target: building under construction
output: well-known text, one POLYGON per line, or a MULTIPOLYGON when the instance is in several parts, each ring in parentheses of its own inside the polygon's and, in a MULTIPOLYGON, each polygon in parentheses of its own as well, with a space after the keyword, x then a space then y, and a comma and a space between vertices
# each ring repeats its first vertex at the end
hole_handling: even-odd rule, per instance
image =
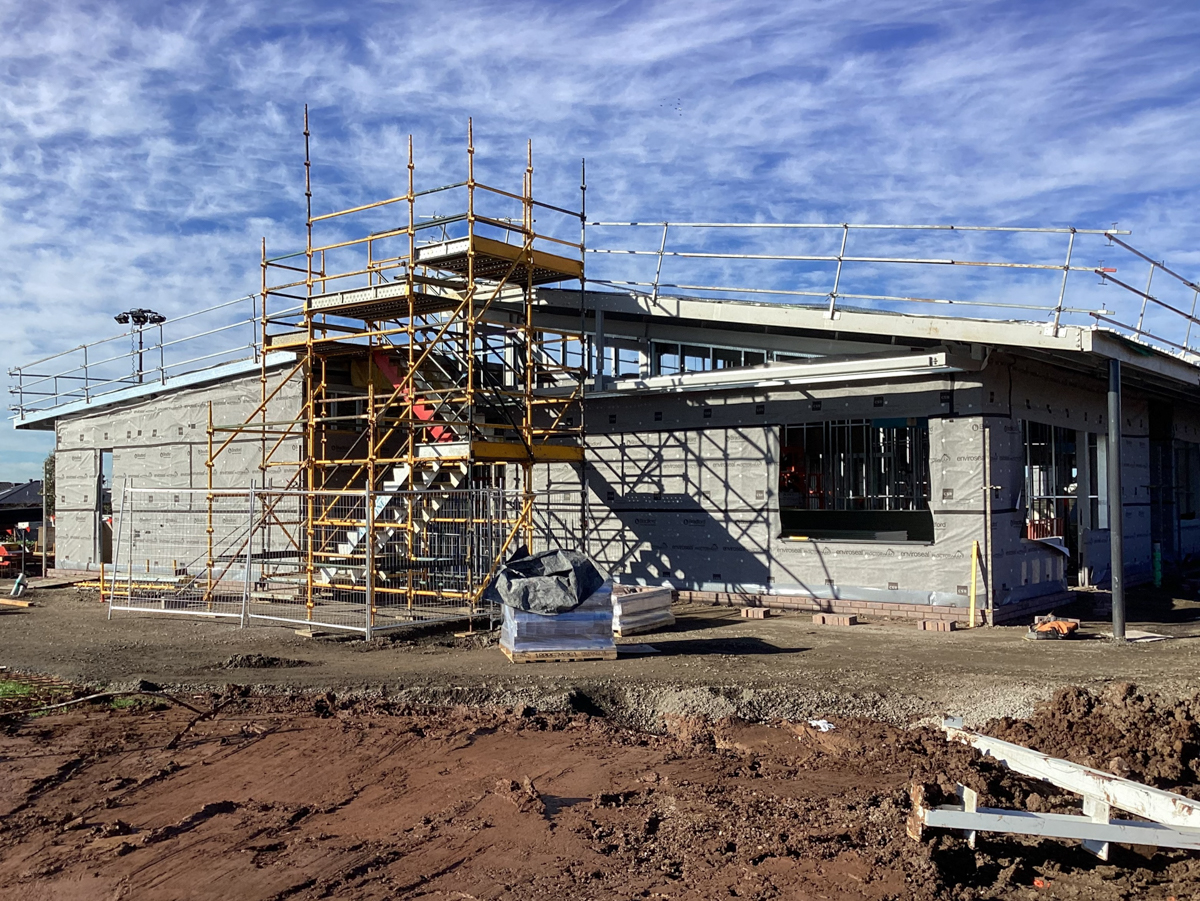
POLYGON ((519 186, 493 187, 477 179, 470 140, 463 182, 421 187, 410 153, 404 193, 339 212, 314 214, 306 160, 307 246, 279 257, 261 248, 261 286, 249 297, 160 322, 144 321, 123 335, 12 370, 15 426, 56 431, 57 562, 60 569, 99 571, 111 608, 372 632, 485 612, 479 597, 500 562, 520 548, 582 547, 624 583, 670 586, 694 598, 941 619, 1001 621, 1061 602, 1070 587, 1108 582, 1115 556, 1129 581, 1152 579, 1200 551, 1200 357, 1191 345, 1197 285, 1106 229, 730 223, 609 223, 589 221, 582 201, 552 205, 535 199, 531 152, 519 186), (1015 238, 1065 240, 1066 263, 1009 256, 961 258, 914 252, 922 241, 1015 238), (1150 271, 1142 291, 1116 266, 1078 262, 1086 239, 1150 271), (741 286, 668 280, 670 266, 713 266, 746 276, 741 286), (970 273, 969 295, 915 289, 910 272, 970 273), (1104 304, 1072 299, 1069 279, 1106 287, 1104 304), (893 243, 852 254, 849 240, 881 241, 893 243), (987 283, 978 275, 1054 280, 987 283), (766 233, 778 239, 772 250, 753 243, 766 233))

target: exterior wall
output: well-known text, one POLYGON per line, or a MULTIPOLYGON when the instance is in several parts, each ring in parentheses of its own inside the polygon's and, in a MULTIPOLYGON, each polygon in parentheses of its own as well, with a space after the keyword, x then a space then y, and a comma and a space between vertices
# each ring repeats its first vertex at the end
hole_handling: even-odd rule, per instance
MULTIPOLYGON (((99 565, 101 550, 97 533, 97 493, 99 489, 101 451, 112 451, 113 511, 120 511, 122 486, 127 483, 138 488, 207 488, 208 406, 211 401, 215 425, 240 424, 257 408, 262 396, 257 374, 201 388, 177 391, 114 409, 62 419, 56 425, 56 484, 57 568, 94 571, 99 565)), ((251 436, 235 439, 218 458, 213 481, 217 488, 248 488, 253 480, 261 481, 261 441, 251 436)), ((301 382, 295 378, 282 388, 269 407, 268 418, 273 421, 292 419, 300 409, 301 382)), ((276 451, 275 459, 296 459, 299 445, 296 440, 276 451)), ((268 392, 276 386, 284 373, 269 376, 268 392)), ((217 432, 213 440, 220 443, 230 434, 217 432)))
POLYGON ((94 569, 102 558, 97 507, 100 473, 100 452, 94 447, 64 447, 61 431, 65 425, 60 422, 55 457, 55 489, 56 567, 63 569, 94 569))
MULTIPOLYGON (((1086 434, 1106 435, 1106 397, 1103 383, 1026 360, 997 356, 983 372, 947 379, 773 390, 768 393, 705 392, 592 398, 587 406, 588 463, 585 469, 592 527, 589 552, 623 579, 642 584, 667 584, 698 597, 790 597, 801 606, 886 604, 891 611, 967 606, 973 541, 987 549, 982 431, 990 431, 992 496, 991 574, 981 559, 980 589, 989 584, 996 608, 1025 611, 1062 597, 1067 588, 1068 557, 1051 543, 1026 539, 1024 420, 1076 430, 1079 452, 1086 453, 1086 434), (790 540, 782 536, 777 491, 781 425, 837 419, 880 418, 929 417, 932 542, 790 540)), ((1127 390, 1124 400, 1123 477, 1128 580, 1133 583, 1150 578, 1149 414, 1146 400, 1127 390)), ((1083 560, 1095 567, 1093 582, 1107 578, 1107 529, 1097 522, 1082 533, 1083 560)), ((1200 415, 1180 417, 1176 429, 1192 440, 1200 439, 1200 415)), ((1200 522, 1179 525, 1188 547, 1200 546, 1200 522)), ((549 478, 553 485, 578 485, 578 475, 563 466, 549 478)))
POLYGON ((723 392, 594 399, 588 404, 588 464, 586 468, 592 523, 590 553, 625 579, 642 584, 668 584, 683 590, 722 593, 787 595, 896 604, 965 606, 972 541, 982 539, 982 441, 978 413, 982 407, 979 384, 934 380, 780 390, 758 395, 723 392), (781 425, 839 419, 929 417, 935 542, 803 541, 782 538, 777 484, 781 425))

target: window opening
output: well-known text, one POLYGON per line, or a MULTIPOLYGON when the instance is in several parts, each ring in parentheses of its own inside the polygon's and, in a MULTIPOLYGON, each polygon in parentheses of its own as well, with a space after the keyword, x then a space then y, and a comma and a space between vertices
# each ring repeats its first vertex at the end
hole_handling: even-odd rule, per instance
POLYGON ((691 372, 701 372, 764 365, 768 360, 782 362, 804 362, 819 357, 814 354, 793 354, 720 346, 655 341, 652 345, 650 363, 653 375, 673 375, 691 372))
POLYGON ((1075 507, 1079 491, 1076 458, 1075 430, 1052 426, 1037 422, 1023 421, 1023 428, 1026 457, 1026 537, 1030 539, 1068 538, 1076 519, 1075 507))
POLYGON ((708 346, 692 345, 683 345, 681 351, 683 362, 683 371, 688 372, 700 372, 712 370, 712 348, 708 346))
POLYGON ((1089 480, 1087 499, 1090 511, 1089 521, 1092 529, 1107 529, 1108 525, 1106 470, 1106 457, 1104 444, 1096 433, 1087 433, 1088 472, 1089 480))
POLYGON ((901 541, 933 541, 932 515, 929 509, 930 483, 928 421, 924 419, 833 420, 783 428, 779 485, 783 534, 798 537, 901 541))
POLYGON ((98 482, 96 496, 96 513, 97 559, 106 564, 112 563, 113 528, 113 507, 112 503, 113 479, 113 450, 103 448, 100 453, 98 482))
POLYGON ((742 362, 743 352, 735 349, 713 347, 712 350, 712 369, 724 369, 742 367, 742 362))
POLYGON ((1197 510, 1200 506, 1200 445, 1187 442, 1177 442, 1175 450, 1176 460, 1175 466, 1176 478, 1177 509, 1180 520, 1196 520, 1197 510))
POLYGON ((640 376, 641 359, 639 351, 635 349, 616 347, 615 352, 615 377, 619 379, 640 376))
POLYGON ((681 373, 681 359, 679 353, 679 346, 675 344, 666 344, 655 342, 653 346, 652 362, 654 374, 659 375, 674 375, 681 373))

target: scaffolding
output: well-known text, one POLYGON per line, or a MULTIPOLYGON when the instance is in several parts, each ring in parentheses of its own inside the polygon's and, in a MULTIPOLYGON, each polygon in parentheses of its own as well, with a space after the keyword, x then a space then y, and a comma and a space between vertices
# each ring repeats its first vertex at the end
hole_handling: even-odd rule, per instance
MULTIPOLYGON (((584 525, 583 492, 537 492, 539 466, 570 466, 582 487, 583 390, 588 366, 581 333, 544 328, 535 321, 535 288, 578 281, 582 321, 584 186, 578 211, 534 200, 531 141, 519 194, 477 180, 473 128, 468 121, 466 180, 430 189, 417 189, 411 135, 408 142, 407 190, 398 196, 314 216, 307 109, 305 113, 306 245, 304 251, 269 258, 264 240, 261 251, 261 403, 241 422, 221 423, 209 412, 206 591, 220 594, 221 540, 212 521, 221 455, 236 442, 258 442, 261 500, 246 544, 271 560, 246 568, 256 575, 248 597, 304 606, 306 621, 322 621, 321 607, 362 605, 367 632, 433 618, 470 617, 479 612, 481 593, 503 558, 519 546, 578 545, 584 525), (272 420, 267 412, 283 386, 301 379, 302 403, 295 419, 272 420), (272 386, 265 361, 274 351, 295 353, 295 364, 272 386), (264 498, 275 498, 289 510, 282 516, 264 498)), ((245 547, 225 554, 241 559, 245 547)))

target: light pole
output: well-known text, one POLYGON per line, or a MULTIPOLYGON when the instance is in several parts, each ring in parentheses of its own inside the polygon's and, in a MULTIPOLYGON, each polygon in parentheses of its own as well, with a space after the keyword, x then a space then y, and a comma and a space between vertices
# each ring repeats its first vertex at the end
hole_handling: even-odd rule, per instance
POLYGON ((155 311, 143 308, 135 308, 128 311, 122 312, 114 316, 115 321, 121 324, 127 324, 132 321, 136 327, 137 341, 137 365, 136 374, 138 383, 144 382, 143 357, 143 329, 148 324, 160 324, 166 321, 166 317, 155 311))

